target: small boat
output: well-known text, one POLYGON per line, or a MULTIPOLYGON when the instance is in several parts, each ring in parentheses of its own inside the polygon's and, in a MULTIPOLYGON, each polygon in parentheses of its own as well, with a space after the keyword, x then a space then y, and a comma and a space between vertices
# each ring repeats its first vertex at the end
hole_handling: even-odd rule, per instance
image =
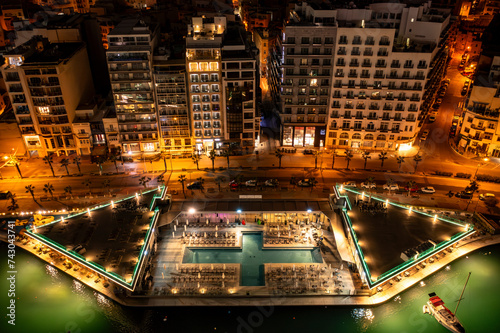
POLYGON ((438 296, 434 292, 429 294, 430 299, 423 307, 423 312, 431 315, 435 317, 437 321, 451 332, 462 333, 466 333, 464 328, 456 316, 457 311, 464 292, 471 274, 470 271, 461 294, 456 307, 455 312, 452 313, 445 305, 443 300, 438 296))

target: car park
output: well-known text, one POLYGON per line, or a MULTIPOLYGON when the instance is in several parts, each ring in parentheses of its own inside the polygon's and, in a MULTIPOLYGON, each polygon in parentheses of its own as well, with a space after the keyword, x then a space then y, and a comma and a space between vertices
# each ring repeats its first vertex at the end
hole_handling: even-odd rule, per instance
POLYGON ((479 195, 479 199, 483 201, 489 199, 494 199, 495 197, 495 195, 491 193, 484 193, 479 195))
POLYGON ((203 187, 202 183, 198 181, 194 181, 196 182, 189 183, 187 186, 187 189, 193 190, 196 189, 202 189, 203 187))
POLYGON ((250 187, 256 187, 257 185, 257 180, 249 180, 245 182, 245 186, 250 187))
POLYGON ((264 182, 264 184, 265 186, 270 187, 275 187, 279 185, 279 183, 277 179, 269 179, 264 182))
POLYGON ((348 181, 346 182, 345 183, 344 181, 343 186, 348 187, 355 187, 357 186, 355 181, 348 181))
POLYGON ((369 189, 374 189, 376 188, 376 184, 375 183, 363 182, 362 181, 361 186, 362 188, 369 189))
POLYGON ((397 184, 387 184, 387 183, 383 185, 383 189, 385 190, 394 191, 398 191, 399 189, 399 185, 397 184))
POLYGON ((464 199, 471 199, 473 196, 473 192, 471 191, 460 191, 462 192, 457 192, 455 195, 456 197, 464 199))
POLYGON ((298 186, 303 187, 309 187, 313 185, 313 181, 310 179, 301 179, 303 180, 299 180, 299 182, 297 184, 298 186))
POLYGON ((427 129, 425 130, 424 130, 420 138, 421 141, 425 141, 427 139, 429 132, 429 130, 427 129))
POLYGON ((423 187, 419 190, 423 193, 431 194, 435 193, 435 189, 434 188, 430 186, 425 186, 427 187, 423 187))

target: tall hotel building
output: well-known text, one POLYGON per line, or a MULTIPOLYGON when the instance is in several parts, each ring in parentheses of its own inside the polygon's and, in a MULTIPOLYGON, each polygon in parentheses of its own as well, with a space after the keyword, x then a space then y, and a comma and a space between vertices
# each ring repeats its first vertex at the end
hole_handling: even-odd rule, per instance
POLYGON ((122 152, 134 153, 154 153, 160 150, 159 136, 157 122, 157 111, 155 107, 153 80, 153 52, 157 42, 158 28, 155 24, 148 25, 137 19, 127 19, 118 24, 108 35, 108 50, 106 51, 108 67, 112 87, 112 91, 118 122, 120 140, 122 144, 122 152))
POLYGON ((76 116, 75 112, 80 104, 91 100, 94 94, 94 90, 85 43, 49 43, 47 39, 37 36, 4 55, 6 62, 1 68, 2 74, 5 80, 14 111, 26 148, 30 156, 38 156, 42 157, 52 153, 59 155, 79 154, 77 133, 74 133, 72 123, 76 116))
POLYGON ((270 90, 274 99, 279 102, 282 125, 282 142, 283 146, 340 148, 347 149, 402 149, 412 146, 420 127, 423 114, 426 110, 422 107, 425 89, 441 79, 443 71, 442 59, 446 59, 446 48, 444 43, 450 18, 449 10, 430 9, 428 1, 410 8, 406 4, 386 3, 369 4, 365 9, 340 9, 324 1, 321 5, 302 2, 296 5, 284 30, 282 38, 273 52, 270 66, 270 90))

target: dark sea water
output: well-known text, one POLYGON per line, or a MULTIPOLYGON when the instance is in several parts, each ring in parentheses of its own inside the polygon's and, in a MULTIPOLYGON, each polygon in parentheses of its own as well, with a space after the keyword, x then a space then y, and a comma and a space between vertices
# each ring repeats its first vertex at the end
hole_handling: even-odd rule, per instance
POLYGON ((63 333, 90 332, 258 332, 375 332, 379 333, 428 332, 447 332, 432 316, 422 314, 422 307, 428 299, 427 294, 434 291, 444 300, 449 308, 453 310, 469 271, 472 275, 457 315, 468 332, 500 332, 500 246, 494 246, 477 251, 464 258, 450 264, 449 270, 444 269, 424 280, 425 286, 418 285, 401 294, 401 301, 391 300, 382 305, 369 307, 241 307, 199 308, 178 307, 174 308, 127 308, 109 300, 31 255, 18 248, 15 259, 17 268, 16 293, 16 326, 7 324, 8 289, 7 272, 7 246, 2 243, 0 247, 2 261, 0 274, 1 314, 0 332, 59 332, 63 333))

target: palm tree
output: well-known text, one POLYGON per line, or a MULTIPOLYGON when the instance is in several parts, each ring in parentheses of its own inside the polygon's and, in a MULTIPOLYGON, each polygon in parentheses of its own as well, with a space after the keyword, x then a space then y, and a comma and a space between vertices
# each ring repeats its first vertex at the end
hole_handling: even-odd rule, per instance
POLYGON ((228 165, 227 169, 231 168, 230 167, 230 156, 234 155, 233 154, 231 147, 230 149, 227 149, 222 152, 222 156, 227 158, 227 165, 228 165))
POLYGON ((55 177, 55 175, 54 170, 52 165, 53 161, 52 156, 50 155, 46 155, 43 159, 45 163, 45 164, 49 164, 51 170, 54 177, 55 177))
POLYGON ((158 176, 157 179, 157 183, 163 183, 165 182, 164 175, 165 174, 162 174, 158 176))
POLYGON ((192 159, 195 164, 196 164, 197 168, 198 171, 199 169, 199 161, 201 160, 202 156, 196 152, 192 154, 192 159))
POLYGON ((317 164, 318 158, 322 153, 321 151, 315 150, 314 149, 313 154, 315 161, 315 169, 317 169, 317 164))
POLYGON ((297 181, 295 177, 291 177, 290 180, 290 185, 292 185, 295 189, 295 187, 297 183, 297 181))
POLYGON ((34 192, 35 186, 34 186, 30 184, 30 185, 25 186, 26 192, 27 193, 29 192, 32 196, 33 199, 36 203, 35 195, 34 197, 34 192))
POLYGON ((15 198, 15 194, 11 194, 10 196, 11 204, 6 208, 10 211, 14 211, 18 209, 19 207, 19 205, 17 203, 17 199, 15 198))
POLYGON ((219 192, 221 192, 221 183, 225 181, 226 180, 224 176, 217 176, 214 181, 215 181, 215 182, 218 186, 219 192))
POLYGON ((200 192, 203 192, 205 179, 203 177, 199 177, 196 179, 200 184, 200 192))
POLYGON ((416 185, 416 182, 412 180, 407 182, 408 196, 410 196, 411 189, 416 185))
POLYGON ((52 184, 48 183, 44 185, 43 191, 46 193, 50 193, 51 197, 54 198, 53 194, 54 190, 54 188, 52 184))
POLYGON ((166 150, 162 150, 160 153, 160 158, 162 158, 164 163, 164 171, 168 171, 167 170, 166 158, 170 156, 170 155, 166 150))
POLYGON ((117 175, 119 173, 117 165, 117 161, 119 160, 119 156, 115 154, 111 154, 113 155, 110 155, 109 160, 114 163, 114 164, 116 171, 117 175))
POLYGON ((371 159, 371 153, 366 151, 363 151, 362 153, 362 157, 364 160, 364 170, 366 170, 366 166, 368 158, 369 159, 371 159))
MULTIPOLYGON (((365 181, 368 183, 366 184, 370 184, 374 183, 375 179, 373 176, 369 176, 371 177, 367 177, 365 181)), ((370 186, 368 189, 371 193, 371 189, 372 190, 370 186)))
POLYGON ((395 180, 393 178, 389 178, 387 181, 387 185, 389 186, 389 195, 391 192, 391 186, 395 184, 395 180))
POLYGON ((181 174, 181 175, 178 176, 178 181, 181 183, 182 187, 183 194, 186 199, 185 188, 185 183, 187 180, 186 176, 181 174))
POLYGON ((61 166, 64 166, 67 172, 68 177, 70 175, 69 173, 68 166, 70 163, 69 159, 67 158, 65 158, 61 160, 61 166))
POLYGON ((215 165, 216 153, 214 149, 212 149, 209 154, 209 158, 211 159, 212 163, 212 171, 215 171, 215 165))
POLYGON ((70 186, 66 186, 64 189, 65 193, 71 197, 72 198, 73 198, 72 191, 72 187, 70 186))
POLYGON ((405 160, 405 157, 403 156, 398 156, 396 157, 397 161, 397 162, 399 165, 398 171, 400 172, 400 170, 403 162, 404 164, 405 160))
POLYGON ((309 181, 310 181, 311 187, 311 193, 313 189, 317 184, 319 182, 314 178, 316 177, 311 177, 309 181))
POLYGON ((111 180, 107 179, 105 181, 104 179, 103 186, 104 187, 105 187, 107 191, 109 196, 111 195, 110 190, 110 181, 111 180))
POLYGON ((73 160, 73 164, 76 164, 78 168, 79 172, 80 175, 81 173, 80 165, 81 163, 81 158, 78 156, 76 156, 73 160))
POLYGON ((345 158, 347 162, 347 166, 346 169, 349 169, 349 164, 351 160, 353 157, 353 152, 352 154, 351 150, 345 150, 345 158))
POLYGON ((380 153, 379 154, 379 160, 381 160, 381 168, 383 168, 384 162, 387 158, 388 160, 387 152, 383 151, 380 153))
POLYGON ((413 160, 415 161, 415 167, 414 172, 415 174, 418 166, 418 164, 422 159, 421 155, 418 153, 414 156, 413 160))
POLYGON ((146 176, 142 176, 139 180, 139 184, 144 186, 144 188, 146 188, 148 184, 151 180, 151 178, 146 176))
POLYGON ((479 183, 475 180, 471 180, 469 185, 464 189, 467 191, 471 191, 472 193, 471 198, 468 202, 466 208, 466 212, 467 210, 469 205, 472 201, 473 193, 479 189, 479 183))
POLYGON ((337 151, 335 148, 332 152, 332 170, 334 169, 335 159, 337 156, 337 151))
POLYGON ((86 186, 87 186, 87 187, 89 191, 89 195, 92 195, 91 189, 91 185, 92 183, 90 179, 87 179, 83 182, 81 183, 86 186))
POLYGON ((278 158, 279 162, 279 169, 281 168, 281 164, 282 158, 284 155, 284 154, 280 149, 276 149, 275 152, 275 156, 278 158))

